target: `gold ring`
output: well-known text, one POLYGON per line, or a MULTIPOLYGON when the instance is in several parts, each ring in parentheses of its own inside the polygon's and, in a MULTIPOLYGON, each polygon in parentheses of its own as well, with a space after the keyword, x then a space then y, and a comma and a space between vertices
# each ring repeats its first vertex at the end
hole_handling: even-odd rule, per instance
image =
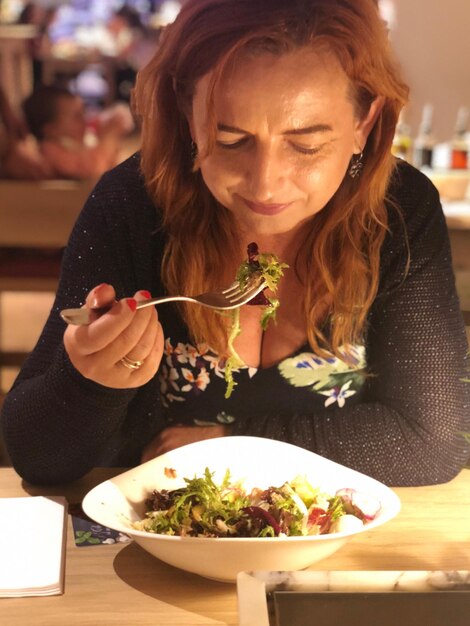
POLYGON ((133 370, 137 370, 138 369, 144 364, 144 360, 132 360, 125 356, 119 360, 122 364, 122 365, 129 369, 133 370))

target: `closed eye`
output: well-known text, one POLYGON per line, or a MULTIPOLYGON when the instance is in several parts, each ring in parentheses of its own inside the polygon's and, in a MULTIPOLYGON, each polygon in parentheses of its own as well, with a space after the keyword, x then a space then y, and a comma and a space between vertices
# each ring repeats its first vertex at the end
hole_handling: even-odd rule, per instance
POLYGON ((221 148, 230 150, 231 149, 235 149, 242 146, 248 142, 249 138, 250 137, 246 136, 235 141, 229 142, 222 141, 217 139, 216 144, 221 148))
MULTIPOLYGON (((234 150, 242 147, 248 143, 251 137, 250 135, 246 135, 238 139, 230 141, 216 140, 216 144, 223 149, 230 150, 234 150)), ((302 154, 309 155, 315 155, 321 151, 325 144, 321 144, 317 146, 310 148, 291 142, 289 142, 290 146, 296 151, 302 154)))
POLYGON ((316 154, 320 152, 323 146, 323 144, 312 148, 308 148, 301 146, 297 144, 291 143, 292 148, 301 154, 312 155, 316 154))

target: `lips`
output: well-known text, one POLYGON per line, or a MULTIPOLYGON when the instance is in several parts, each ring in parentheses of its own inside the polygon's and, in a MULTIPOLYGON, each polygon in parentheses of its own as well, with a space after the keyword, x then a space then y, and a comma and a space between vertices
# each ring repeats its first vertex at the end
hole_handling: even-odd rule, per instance
POLYGON ((258 214, 271 216, 276 215, 280 213, 288 207, 292 203, 272 204, 268 204, 253 202, 243 198, 243 200, 247 207, 253 212, 258 214))

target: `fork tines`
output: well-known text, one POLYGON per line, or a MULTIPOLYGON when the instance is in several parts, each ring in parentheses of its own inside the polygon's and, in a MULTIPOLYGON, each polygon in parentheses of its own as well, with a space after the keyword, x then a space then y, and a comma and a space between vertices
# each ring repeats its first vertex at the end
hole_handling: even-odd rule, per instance
POLYGON ((240 293, 242 295, 250 293, 252 290, 258 288, 261 284, 262 277, 261 273, 254 273, 247 281, 243 288, 240 285, 240 281, 235 281, 227 288, 221 291, 223 294, 230 298, 236 294, 240 293))
POLYGON ((231 294, 236 293, 241 291, 239 281, 235 281, 228 287, 222 290, 223 294, 228 296, 231 294))
POLYGON ((259 281, 255 284, 254 284, 247 288, 229 294, 225 294, 225 296, 232 304, 236 304, 238 302, 243 302, 248 301, 262 291, 267 286, 265 281, 259 281))

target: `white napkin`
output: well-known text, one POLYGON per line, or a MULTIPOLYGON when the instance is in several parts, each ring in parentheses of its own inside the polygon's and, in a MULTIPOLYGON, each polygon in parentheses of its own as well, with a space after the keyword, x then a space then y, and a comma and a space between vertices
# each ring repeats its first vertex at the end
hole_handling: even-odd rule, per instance
POLYGON ((63 594, 67 508, 65 497, 39 497, 0 498, 0 597, 39 596, 63 594))

